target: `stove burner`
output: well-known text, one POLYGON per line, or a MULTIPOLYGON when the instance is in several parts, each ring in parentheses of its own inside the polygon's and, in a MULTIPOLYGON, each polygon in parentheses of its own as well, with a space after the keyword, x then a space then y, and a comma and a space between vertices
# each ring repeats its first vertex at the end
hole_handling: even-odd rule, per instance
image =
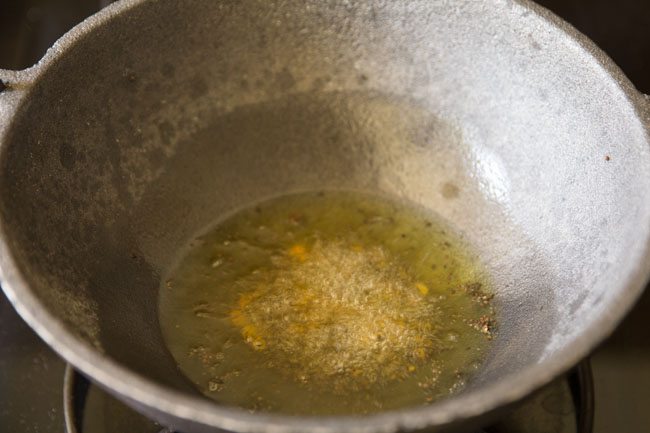
POLYGON ((65 433, 121 433, 126 431, 136 433, 176 433, 169 429, 163 427, 139 414, 104 392, 67 364, 65 371, 63 386, 65 433))
MULTIPOLYGON (((545 432, 566 433, 592 433, 594 410, 594 392, 590 365, 588 361, 584 361, 565 376, 550 384, 519 405, 509 414, 494 425, 485 428, 478 433, 541 433, 545 432)), ((120 433, 126 431, 137 433, 175 433, 171 430, 163 427, 139 414, 105 393, 68 365, 65 372, 63 395, 66 433, 120 433)))

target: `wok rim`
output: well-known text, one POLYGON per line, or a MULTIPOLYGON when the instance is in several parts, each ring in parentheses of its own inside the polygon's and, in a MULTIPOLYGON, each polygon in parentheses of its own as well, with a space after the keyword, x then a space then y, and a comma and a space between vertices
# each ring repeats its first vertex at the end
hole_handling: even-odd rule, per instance
MULTIPOLYGON (((618 298, 609 305, 607 310, 570 343, 548 358, 474 391, 437 402, 425 407, 409 408, 362 416, 295 416, 265 413, 252 414, 241 408, 220 406, 202 397, 188 395, 146 378, 104 355, 68 331, 62 322, 49 312, 30 288, 27 280, 21 272, 7 240, 8 227, 0 215, 0 279, 4 292, 19 314, 46 343, 63 358, 101 386, 153 414, 169 422, 171 418, 208 427, 241 432, 367 432, 386 432, 446 425, 482 416, 520 400, 573 367, 613 331, 640 296, 650 275, 650 218, 642 228, 645 244, 625 280, 618 298)), ((529 0, 513 0, 516 4, 531 12, 562 33, 600 67, 625 95, 638 120, 645 128, 646 141, 650 144, 650 123, 642 121, 644 113, 648 108, 643 96, 609 57, 588 38, 553 13, 529 0)), ((76 26, 58 40, 39 63, 25 70, 11 73, 11 77, 20 82, 34 82, 83 37, 114 18, 151 0, 122 0, 108 6, 76 26)), ((0 138, 0 154, 6 147, 4 136, 0 138)), ((18 110, 9 113, 8 124, 18 110)), ((20 102, 30 93, 26 89, 20 102)))

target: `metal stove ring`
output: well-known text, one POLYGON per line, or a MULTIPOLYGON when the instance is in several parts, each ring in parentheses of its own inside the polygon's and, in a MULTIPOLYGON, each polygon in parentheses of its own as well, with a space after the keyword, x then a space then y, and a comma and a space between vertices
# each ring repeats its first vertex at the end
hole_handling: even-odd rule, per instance
MULTIPOLYGON (((82 428, 83 415, 88 391, 91 384, 88 380, 79 373, 69 364, 67 364, 64 375, 63 388, 63 398, 65 429, 65 433, 83 433, 82 428)), ((163 428, 159 433, 176 433, 167 428, 163 428)))

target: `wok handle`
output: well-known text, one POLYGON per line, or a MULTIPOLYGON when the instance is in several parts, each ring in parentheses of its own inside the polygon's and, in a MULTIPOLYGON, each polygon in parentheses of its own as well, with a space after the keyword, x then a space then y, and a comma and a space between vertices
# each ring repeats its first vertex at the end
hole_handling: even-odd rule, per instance
POLYGON ((20 100, 33 83, 33 77, 35 73, 35 68, 34 67, 24 70, 16 71, 0 69, 0 137, 2 137, 4 129, 7 127, 20 100))
POLYGON ((650 134, 650 95, 646 94, 642 94, 642 101, 643 105, 642 108, 643 110, 642 115, 643 113, 645 123, 650 134))
POLYGON ((36 72, 36 65, 27 69, 15 71, 15 70, 0 69, 0 87, 0 94, 3 94, 7 92, 24 90, 30 87, 33 81, 33 77, 36 72))

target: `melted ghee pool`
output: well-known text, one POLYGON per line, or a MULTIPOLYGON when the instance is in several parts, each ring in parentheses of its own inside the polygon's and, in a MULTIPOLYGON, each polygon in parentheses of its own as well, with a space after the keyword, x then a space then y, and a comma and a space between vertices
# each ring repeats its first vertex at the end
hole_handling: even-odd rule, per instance
POLYGON ((192 241, 186 253, 167 278, 160 292, 159 316, 164 338, 181 371, 206 395, 220 403, 291 414, 362 414, 431 402, 462 388, 466 381, 479 366, 492 337, 494 315, 484 269, 450 226, 412 206, 363 193, 334 191, 283 196, 237 212, 207 233, 192 241))

